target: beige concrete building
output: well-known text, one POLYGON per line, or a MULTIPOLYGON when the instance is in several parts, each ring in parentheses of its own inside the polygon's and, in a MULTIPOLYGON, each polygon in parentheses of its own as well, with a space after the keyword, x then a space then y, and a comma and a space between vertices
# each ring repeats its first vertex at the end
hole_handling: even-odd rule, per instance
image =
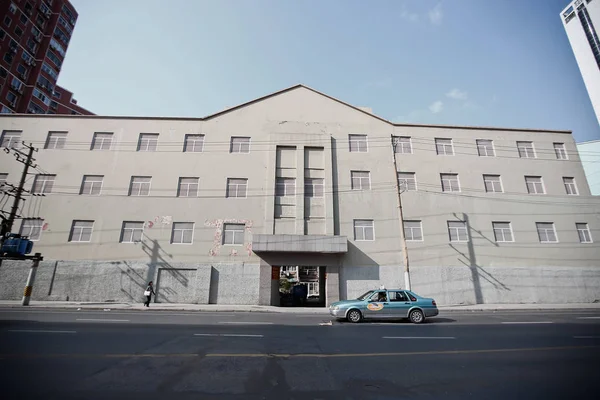
MULTIPOLYGON (((560 131, 396 124, 304 86, 299 85, 204 118, 177 118, 28 115, 1 115, 2 147, 25 141, 41 148, 35 155, 37 168, 27 181, 27 189, 45 196, 28 196, 14 229, 35 239, 35 251, 44 254, 33 299, 96 301, 141 301, 146 281, 156 281, 158 302, 241 304, 278 304, 279 266, 319 267, 319 292, 324 304, 356 296, 380 285, 404 287, 403 264, 397 194, 400 185, 413 291, 436 298, 440 304, 546 302, 586 302, 600 299, 600 199, 591 196, 573 137, 569 131, 560 131)), ((26 264, 4 262, 0 271, 0 299, 20 298, 28 269, 26 264)), ((0 178, 16 185, 22 166, 4 152, 0 157, 0 178)))

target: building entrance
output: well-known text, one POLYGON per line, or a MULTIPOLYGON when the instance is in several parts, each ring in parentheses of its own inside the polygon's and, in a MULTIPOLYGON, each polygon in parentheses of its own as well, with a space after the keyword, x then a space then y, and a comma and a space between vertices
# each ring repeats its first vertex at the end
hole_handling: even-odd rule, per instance
POLYGON ((287 266, 273 267, 279 269, 279 286, 278 284, 279 305, 289 307, 325 307, 326 267, 304 266, 287 266))

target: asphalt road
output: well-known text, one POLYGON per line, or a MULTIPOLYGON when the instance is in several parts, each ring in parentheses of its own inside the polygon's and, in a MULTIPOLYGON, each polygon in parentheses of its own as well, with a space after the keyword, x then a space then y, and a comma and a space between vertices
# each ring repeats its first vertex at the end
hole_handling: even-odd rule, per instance
POLYGON ((354 324, 330 321, 327 316, 254 313, 171 313, 148 310, 142 312, 29 310, 0 309, 0 386, 3 399, 31 398, 56 399, 318 399, 538 399, 596 399, 600 389, 600 312, 592 311, 465 313, 445 313, 418 326, 405 322, 382 322, 354 324))

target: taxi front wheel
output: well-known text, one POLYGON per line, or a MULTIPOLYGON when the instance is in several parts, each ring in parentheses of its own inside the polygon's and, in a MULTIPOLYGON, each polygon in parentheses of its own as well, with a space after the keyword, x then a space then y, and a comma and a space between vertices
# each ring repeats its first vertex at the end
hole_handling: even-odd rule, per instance
POLYGON ((353 323, 357 323, 361 321, 362 319, 362 315, 359 310, 353 309, 348 312, 347 317, 348 320, 353 323))

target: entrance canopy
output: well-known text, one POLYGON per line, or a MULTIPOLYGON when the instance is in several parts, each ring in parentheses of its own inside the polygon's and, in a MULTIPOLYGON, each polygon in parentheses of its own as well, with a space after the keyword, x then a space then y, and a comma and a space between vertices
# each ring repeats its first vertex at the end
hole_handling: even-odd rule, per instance
POLYGON ((348 249, 346 236, 316 235, 297 235, 279 234, 275 235, 261 234, 253 234, 252 249, 255 253, 268 252, 318 253, 346 253, 348 249))

